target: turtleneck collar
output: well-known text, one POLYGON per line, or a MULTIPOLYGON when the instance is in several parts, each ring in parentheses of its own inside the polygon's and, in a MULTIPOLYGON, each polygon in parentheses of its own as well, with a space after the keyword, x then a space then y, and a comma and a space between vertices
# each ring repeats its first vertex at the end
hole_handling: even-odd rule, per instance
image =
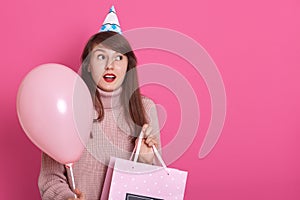
POLYGON ((110 109, 118 107, 121 105, 121 97, 122 87, 120 87, 116 90, 109 92, 103 90, 97 87, 98 93, 99 91, 100 96, 103 106, 104 109, 110 109))

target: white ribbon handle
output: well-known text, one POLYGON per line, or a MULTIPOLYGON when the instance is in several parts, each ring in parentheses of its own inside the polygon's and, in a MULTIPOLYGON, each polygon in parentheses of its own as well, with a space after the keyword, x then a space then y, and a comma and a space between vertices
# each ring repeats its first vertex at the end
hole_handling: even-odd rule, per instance
MULTIPOLYGON (((134 153, 135 153, 134 160, 132 161, 137 162, 139 154, 140 154, 140 152, 142 141, 144 137, 144 135, 143 131, 141 131, 139 136, 138 138, 138 142, 134 149, 130 158, 131 161, 134 153)), ((167 171, 167 172, 169 176, 169 173, 167 169, 167 167, 161 156, 158 151, 156 147, 155 146, 154 144, 152 147, 152 148, 156 157, 157 157, 159 161, 166 171, 167 171)))
MULTIPOLYGON (((142 141, 144 137, 144 134, 142 130, 141 130, 140 134, 138 138, 138 142, 136 148, 135 149, 136 151, 135 156, 133 161, 136 162, 137 162, 141 147, 142 141)), ((133 152, 134 154, 134 151, 133 152)))

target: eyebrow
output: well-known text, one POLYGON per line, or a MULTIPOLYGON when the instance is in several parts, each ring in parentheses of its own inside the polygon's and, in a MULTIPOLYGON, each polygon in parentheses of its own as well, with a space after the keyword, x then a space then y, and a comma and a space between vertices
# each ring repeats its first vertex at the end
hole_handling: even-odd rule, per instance
MULTIPOLYGON (((98 51, 108 54, 109 54, 107 51, 101 48, 98 48, 94 50, 93 53, 96 53, 98 51)), ((121 53, 115 51, 114 54, 115 55, 119 55, 117 54, 125 55, 121 53)))
POLYGON ((104 53, 108 53, 104 50, 102 49, 97 49, 93 51, 95 52, 100 51, 104 53))

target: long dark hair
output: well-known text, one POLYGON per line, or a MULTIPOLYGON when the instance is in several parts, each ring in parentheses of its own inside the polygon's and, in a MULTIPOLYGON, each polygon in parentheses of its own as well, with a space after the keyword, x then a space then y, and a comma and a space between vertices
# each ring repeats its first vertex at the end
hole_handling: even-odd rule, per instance
POLYGON ((104 111, 103 107, 97 87, 88 69, 91 54, 90 54, 94 47, 100 44, 107 48, 111 49, 124 55, 128 57, 128 63, 127 72, 131 72, 126 74, 122 86, 123 87, 121 97, 122 101, 125 111, 125 115, 129 115, 134 123, 134 136, 140 131, 142 126, 147 122, 145 115, 145 110, 142 101, 140 90, 138 86, 138 80, 137 73, 136 69, 137 61, 136 57, 129 43, 124 36, 112 31, 108 31, 106 32, 100 32, 92 36, 87 43, 82 53, 81 59, 82 63, 81 72, 81 76, 87 85, 90 91, 94 104, 95 108, 98 113, 98 117, 95 121, 102 121, 104 117, 104 111))

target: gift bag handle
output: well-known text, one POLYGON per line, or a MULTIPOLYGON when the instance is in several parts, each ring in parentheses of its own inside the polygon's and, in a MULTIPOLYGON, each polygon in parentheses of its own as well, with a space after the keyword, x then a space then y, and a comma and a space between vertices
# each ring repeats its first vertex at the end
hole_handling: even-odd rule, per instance
MULTIPOLYGON (((134 153, 135 153, 134 160, 132 161, 137 162, 139 154, 140 154, 140 152, 142 141, 144 137, 144 135, 143 131, 141 131, 139 136, 138 138, 138 142, 136 146, 135 144, 135 147, 130 158, 131 161, 134 153)), ((154 144, 152 147, 152 151, 153 150, 155 155, 161 164, 168 173, 167 167, 161 156, 158 151, 156 147, 155 146, 154 144)))

